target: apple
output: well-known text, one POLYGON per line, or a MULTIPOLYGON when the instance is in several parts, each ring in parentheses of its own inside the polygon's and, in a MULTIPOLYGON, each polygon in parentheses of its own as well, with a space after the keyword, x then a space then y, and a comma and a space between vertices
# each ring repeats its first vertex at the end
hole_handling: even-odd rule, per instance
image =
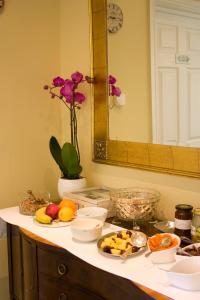
POLYGON ((49 204, 46 208, 46 212, 45 213, 53 219, 56 219, 58 216, 59 209, 58 205, 57 205, 53 203, 49 204))

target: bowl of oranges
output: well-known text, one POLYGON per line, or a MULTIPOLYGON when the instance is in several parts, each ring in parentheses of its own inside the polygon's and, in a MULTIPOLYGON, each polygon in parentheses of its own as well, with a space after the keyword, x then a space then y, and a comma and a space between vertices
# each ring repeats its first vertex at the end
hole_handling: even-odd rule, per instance
POLYGON ((170 263, 174 261, 175 260, 175 256, 177 249, 180 245, 181 240, 180 239, 177 235, 169 233, 162 233, 160 234, 156 234, 149 238, 147 244, 150 251, 150 255, 152 263, 170 263))

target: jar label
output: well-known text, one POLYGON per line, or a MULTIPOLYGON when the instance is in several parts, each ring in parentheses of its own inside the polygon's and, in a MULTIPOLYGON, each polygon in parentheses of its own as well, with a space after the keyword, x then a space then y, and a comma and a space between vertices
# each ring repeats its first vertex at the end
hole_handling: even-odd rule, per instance
POLYGON ((190 230, 191 228, 191 220, 184 220, 176 219, 175 217, 175 228, 182 230, 190 230))
POLYGON ((196 228, 193 226, 191 226, 191 234, 194 235, 195 235, 196 231, 196 228))

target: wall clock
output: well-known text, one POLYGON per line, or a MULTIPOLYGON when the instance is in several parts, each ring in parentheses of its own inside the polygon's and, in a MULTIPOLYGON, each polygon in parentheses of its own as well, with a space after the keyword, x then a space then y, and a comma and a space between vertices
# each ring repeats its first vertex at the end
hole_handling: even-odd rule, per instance
POLYGON ((4 3, 4 0, 0 0, 0 8, 3 7, 4 3))
POLYGON ((113 3, 109 3, 107 6, 107 25, 109 33, 115 33, 122 27, 123 21, 123 15, 122 10, 118 5, 113 3))

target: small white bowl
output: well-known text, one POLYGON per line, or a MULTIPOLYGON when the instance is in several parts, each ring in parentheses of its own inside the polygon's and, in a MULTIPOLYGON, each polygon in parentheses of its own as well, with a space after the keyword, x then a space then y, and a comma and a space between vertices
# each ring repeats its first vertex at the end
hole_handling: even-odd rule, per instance
MULTIPOLYGON (((153 251, 150 255, 151 261, 156 264, 161 264, 170 263, 174 261, 175 261, 175 256, 177 249, 180 245, 181 241, 180 239, 177 235, 168 233, 168 235, 171 235, 172 237, 177 239, 177 245, 171 248, 165 249, 166 250, 153 251)), ((148 246, 148 247, 150 251, 149 244, 148 246)), ((164 233, 163 235, 165 235, 164 233)))
POLYGON ((101 235, 103 224, 103 222, 99 220, 90 218, 78 218, 80 219, 75 219, 71 224, 71 229, 73 238, 80 241, 85 242, 90 242, 99 239, 99 238, 101 235))
MULTIPOLYGON (((187 252, 187 250, 196 248, 199 249, 200 247, 200 243, 196 243, 189 245, 182 248, 182 250, 187 252)), ((191 255, 189 256, 193 256, 195 255, 191 255)), ((196 255, 196 256, 200 256, 200 255, 196 255)))
POLYGON ((85 207, 77 210, 77 217, 86 218, 91 218, 101 220, 103 222, 105 222, 106 218, 107 218, 108 210, 104 208, 100 207, 85 207))
POLYGON ((187 290, 194 291, 200 290, 200 258, 198 257, 188 257, 187 259, 181 260, 176 263, 168 270, 167 271, 167 275, 171 284, 179 288, 187 290))

